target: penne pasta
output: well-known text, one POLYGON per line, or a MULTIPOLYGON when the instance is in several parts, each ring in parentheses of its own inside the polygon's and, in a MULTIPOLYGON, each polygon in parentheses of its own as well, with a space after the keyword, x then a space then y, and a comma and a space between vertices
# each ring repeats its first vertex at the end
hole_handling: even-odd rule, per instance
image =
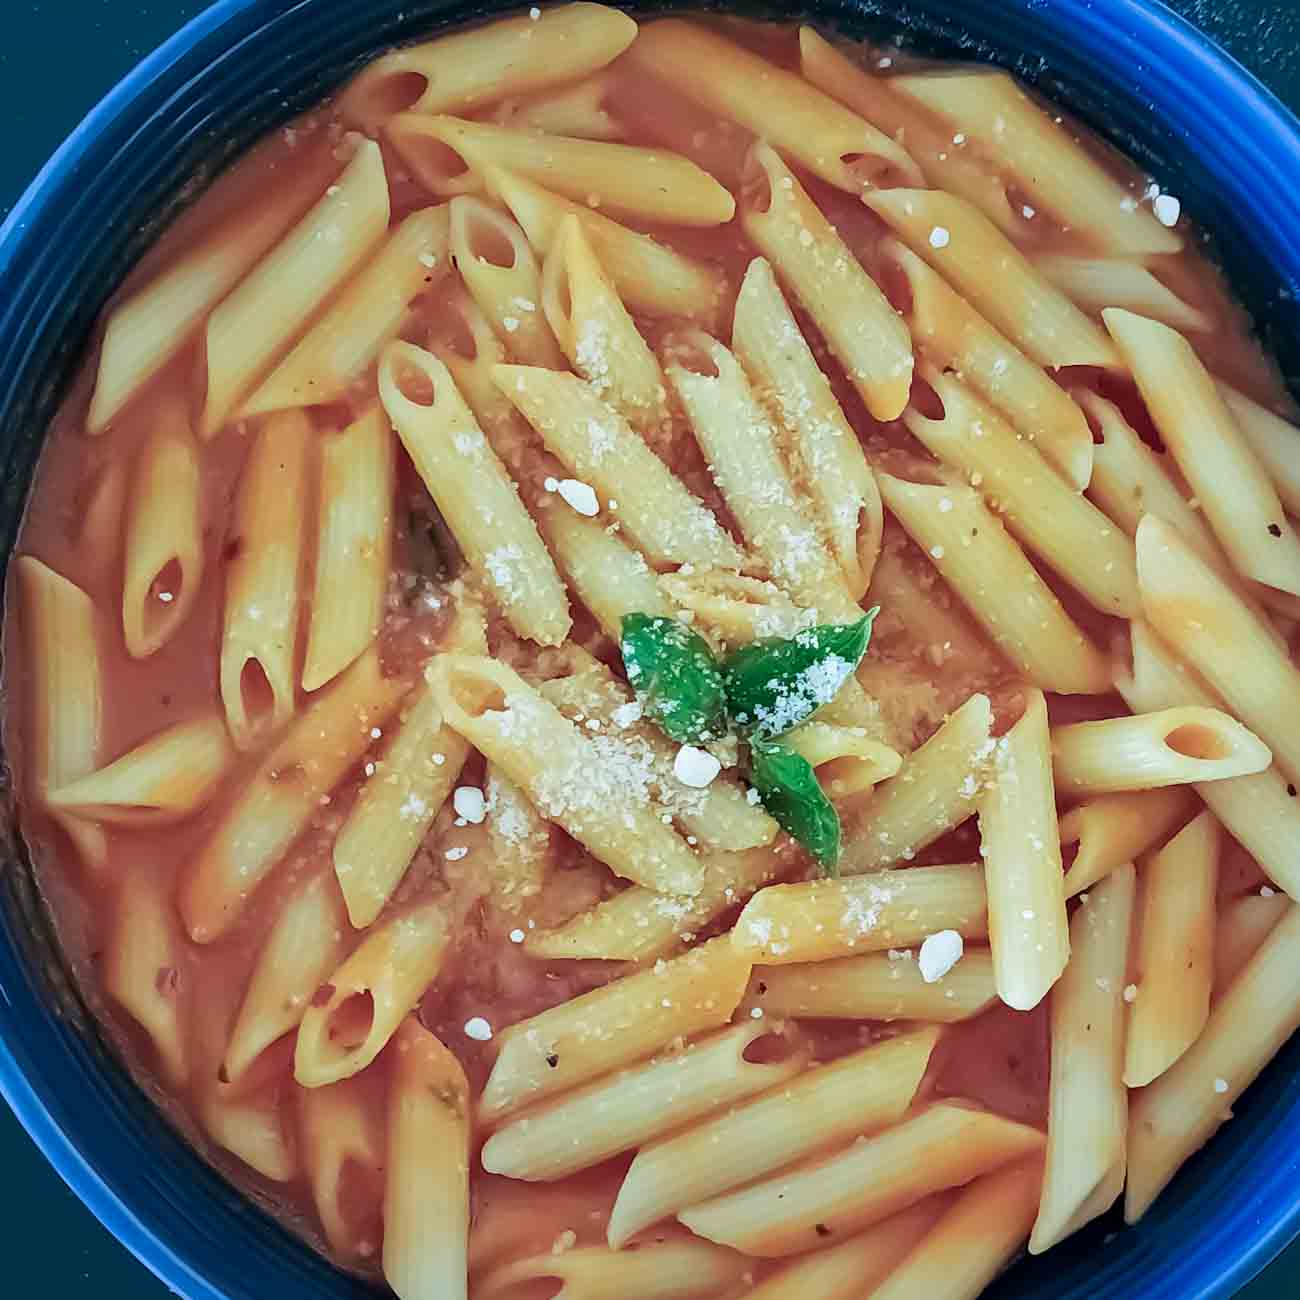
POLYGON ((505 912, 518 912, 542 891, 551 863, 551 827, 513 781, 494 765, 488 763, 484 784, 486 821, 493 854, 491 866, 493 902, 505 912))
POLYGON ((737 298, 731 346, 782 433, 784 445, 853 598, 859 600, 868 586, 880 547, 883 519, 880 496, 872 469, 827 380, 820 368, 778 286, 771 264, 761 257, 751 261, 737 298))
MULTIPOLYGON (((324 1086, 355 1075, 373 1062, 437 976, 452 938, 446 904, 436 898, 395 913, 372 929, 332 973, 320 991, 326 996, 312 998, 301 1017, 295 1042, 294 1078, 305 1089, 324 1086)), ((397 1056, 403 1056, 399 1039, 397 1056)))
POLYGON ((220 690, 228 728, 237 749, 252 750, 281 729, 294 714, 304 532, 310 459, 316 436, 302 411, 287 411, 269 418, 254 437, 236 494, 229 538, 220 662, 220 690))
POLYGON ((907 405, 913 369, 912 345, 908 330, 885 296, 776 151, 760 140, 746 154, 739 204, 740 221, 746 235, 815 322, 872 416, 881 422, 896 419, 907 405))
POLYGON ((1041 691, 1028 691, 1023 716, 996 742, 992 783, 979 808, 980 850, 984 863, 988 905, 988 929, 998 992, 1004 1003, 1021 1011, 1035 1007, 1060 977, 1070 958, 1070 944, 1053 776, 1054 758, 1045 699, 1041 691))
POLYGON ((745 907, 730 935, 733 946, 757 965, 785 965, 917 945, 930 934, 949 929, 958 931, 964 939, 985 938, 988 933, 987 901, 982 871, 975 865, 945 865, 876 872, 852 878, 770 886, 760 891, 745 907))
POLYGON ((1104 614, 1134 617, 1139 609, 1133 543, 1086 498, 1071 490, 1032 447, 1023 442, 1001 417, 952 376, 926 364, 920 372, 940 401, 942 414, 934 419, 912 405, 904 417, 908 429, 939 459, 968 478, 1001 515, 1010 532, 1104 614))
POLYGON ((196 428, 202 438, 211 438, 223 428, 250 391, 283 356, 326 300, 349 278, 377 247, 388 225, 390 209, 387 179, 379 146, 372 141, 362 141, 337 181, 208 317, 200 345, 197 387, 202 397, 196 428))
POLYGON ((1137 995, 1129 1014, 1124 1081, 1130 1088, 1143 1088, 1166 1071, 1199 1037, 1208 1017, 1214 975, 1215 913, 1220 851, 1220 828, 1212 812, 1201 812, 1163 847, 1141 864, 1140 881, 1141 905, 1135 953, 1137 995))
POLYGON ((905 1020, 939 1024, 966 1020, 987 1010, 997 998, 992 957, 986 949, 967 949, 954 967, 935 980, 926 979, 913 951, 895 949, 852 957, 776 967, 764 966, 752 979, 746 1002, 770 1017, 888 1021, 905 1020))
POLYGON ((1098 796, 1069 810, 1059 818, 1060 839, 1063 846, 1078 845, 1063 884, 1068 899, 1091 887, 1117 867, 1133 861, 1165 841, 1173 831, 1189 819, 1197 805, 1191 791, 1180 785, 1155 790, 1126 792, 1098 796))
POLYGON ((1286 516, 1279 495, 1202 363, 1184 337, 1165 325, 1113 307, 1102 316, 1129 367, 1161 437, 1199 501, 1209 523, 1235 568, 1245 577, 1300 595, 1300 539, 1286 516))
POLYGON ((780 1086, 799 1073, 808 1062, 808 1046, 794 1031, 784 1032, 752 1020, 574 1090, 557 1099, 531 1108, 496 1130, 483 1146, 481 1160, 486 1171, 528 1181, 555 1181, 640 1146, 705 1115, 729 1108, 771 1087, 780 1086))
POLYGON ((303 712, 263 759, 236 795, 196 854, 190 870, 182 879, 177 901, 191 941, 204 945, 221 937, 244 910, 256 888, 298 838, 323 800, 373 742, 372 731, 379 730, 399 705, 409 686, 407 680, 384 677, 373 646, 303 712))
POLYGON ((1300 472, 1297 468, 1294 454, 1297 431, 1296 426, 1221 381, 1216 383, 1219 394, 1231 413, 1238 430, 1272 481, 1274 487, 1287 509, 1300 514, 1300 472))
POLYGON ((102 768, 48 792, 50 809, 79 818, 127 826, 163 825, 181 821, 205 805, 211 799, 225 777, 234 756, 224 720, 214 712, 166 729, 102 768))
POLYGON ((1046 1168, 1029 1248, 1032 1254, 1041 1253, 1108 1210, 1119 1196, 1125 1180, 1128 1101, 1124 1075, 1126 1031, 1125 998, 1135 906, 1135 874, 1131 865, 1123 865, 1106 877, 1076 909, 1070 928, 1071 959, 1051 997, 1051 1060, 1046 1168))
POLYGON ((445 365, 434 356, 413 345, 395 341, 385 352, 378 371, 381 400, 416 468, 455 537, 468 564, 494 596, 515 632, 545 645, 559 645, 572 625, 563 585, 516 488, 457 389, 445 365))
POLYGON ((534 1106, 559 1093, 650 1056, 675 1039, 686 1039, 727 1024, 744 991, 752 963, 722 937, 642 972, 630 975, 520 1022, 497 1035, 497 1057, 480 1099, 479 1116, 484 1124, 497 1124, 525 1106, 534 1106))
POLYGON ((1186 1159, 1207 1142, 1227 1118, 1239 1097, 1300 1025, 1300 992, 1294 979, 1294 951, 1300 939, 1300 910, 1291 908, 1215 1005, 1200 1037, 1172 1068, 1135 1096, 1128 1121, 1129 1170, 1125 1212, 1126 1223, 1136 1223, 1186 1159))
POLYGON ((170 640, 192 611, 202 586, 205 567, 199 457, 182 397, 168 393, 155 404, 149 435, 136 457, 129 494, 124 534, 124 573, 122 595, 122 625, 127 652, 135 659, 151 657, 170 640))
POLYGON ((290 408, 324 405, 345 399, 351 386, 373 365, 385 345, 396 336, 412 303, 448 272, 448 207, 419 208, 398 225, 371 259, 334 298, 329 307, 240 408, 240 419, 290 408))
POLYGON ((956 370, 971 388, 992 406, 1057 469, 1070 487, 1080 491, 1089 485, 1093 463, 1093 438, 1084 414, 1064 390, 982 316, 915 252, 893 238, 882 242, 880 255, 905 278, 907 304, 903 312, 913 336, 940 370, 956 370))
POLYGON ((732 1107, 640 1149, 625 1177, 609 1222, 609 1243, 619 1248, 647 1227, 691 1205, 702 1203, 835 1144, 897 1124, 913 1101, 941 1033, 931 1026, 885 1040, 809 1070, 742 1105, 732 1107))
POLYGON ((1037 1130, 991 1114, 959 1101, 944 1101, 929 1106, 877 1136, 857 1141, 840 1151, 682 1211, 678 1220, 699 1236, 762 1257, 782 1257, 818 1247, 827 1228, 834 1237, 872 1225, 938 1191, 960 1185, 1000 1167, 1036 1154, 1043 1148, 1043 1136, 1037 1130))
POLYGON ((616 84, 608 71, 601 71, 573 84, 540 93, 529 98, 501 101, 492 113, 492 120, 508 126, 551 134, 591 140, 620 140, 626 135, 624 125, 611 113, 609 105, 616 84))
POLYGON ((637 34, 636 21, 616 9, 593 3, 572 3, 547 10, 536 19, 522 15, 401 49, 369 64, 345 89, 338 105, 345 118, 371 133, 379 129, 393 114, 407 110, 426 114, 455 111, 467 112, 506 98, 573 81, 605 66, 625 50, 637 34))
POLYGON ((1097 314, 1107 308, 1117 307, 1160 321, 1174 329, 1199 333, 1209 332, 1215 327, 1209 314, 1187 303, 1140 262, 1114 257, 1088 257, 1054 254, 1042 254, 1031 258, 1035 269, 1089 314, 1097 314))
POLYGON ((851 193, 876 185, 919 182, 917 167, 900 145, 806 81, 698 24, 668 17, 643 28, 627 56, 628 63, 717 116, 731 119, 764 139, 828 183, 851 193))
POLYGON ((391 557, 396 463, 395 441, 385 410, 377 402, 346 429, 320 438, 318 517, 315 566, 302 679, 303 690, 314 691, 335 678, 376 640, 382 619, 391 557))
POLYGON ((1034 267, 997 226, 964 198, 937 190, 892 189, 871 191, 862 200, 895 231, 902 241, 947 280, 995 328, 1038 365, 1051 368, 1084 364, 1114 369, 1120 365, 1114 346, 1099 325, 1088 317, 1034 267), (996 266, 996 276, 985 273, 996 266))
POLYGON ((469 1185, 472 1132, 470 1089, 461 1064, 415 1017, 408 1017, 396 1032, 391 1052, 393 1063, 388 1102, 383 1213, 383 1276, 402 1300, 465 1300, 468 1290, 469 1185))
POLYGON ((828 797, 841 806, 850 806, 867 797, 879 782, 895 775, 902 765, 902 756, 895 750, 869 736, 865 728, 812 720, 802 724, 783 738, 786 746, 805 759, 815 770, 819 784, 828 797))
POLYGON ((1218 912, 1215 927, 1213 994, 1215 999, 1221 997, 1291 908, 1291 901, 1284 893, 1270 892, 1266 894, 1252 894, 1236 899, 1218 912))
POLYGON ((1061 693, 1105 694, 1112 686, 1109 662, 1071 617, 976 491, 963 485, 931 485, 907 482, 881 473, 877 478, 886 506, 919 548, 929 556, 936 569, 996 646, 1028 681, 1041 688, 1061 693))
POLYGON ((817 612, 797 605, 776 583, 725 571, 705 570, 660 575, 657 588, 678 608, 690 612, 694 626, 703 628, 720 642, 731 645, 743 645, 760 638, 773 636, 792 637, 816 624, 817 612))

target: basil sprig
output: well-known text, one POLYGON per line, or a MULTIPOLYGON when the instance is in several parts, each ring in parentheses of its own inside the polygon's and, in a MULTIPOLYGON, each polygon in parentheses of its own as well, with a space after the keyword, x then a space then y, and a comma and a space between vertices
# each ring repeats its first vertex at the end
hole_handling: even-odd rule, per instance
POLYGON ((803 722, 832 699, 856 669, 867 648, 878 607, 853 624, 816 626, 789 638, 766 638, 739 649, 719 664, 704 639, 675 619, 635 613, 622 620, 622 652, 629 681, 638 694, 644 711, 675 741, 698 743, 722 738, 730 727, 749 742, 750 777, 766 809, 788 833, 805 846, 828 874, 834 874, 840 851, 841 830, 838 814, 818 783, 813 767, 801 755, 774 740, 803 722))

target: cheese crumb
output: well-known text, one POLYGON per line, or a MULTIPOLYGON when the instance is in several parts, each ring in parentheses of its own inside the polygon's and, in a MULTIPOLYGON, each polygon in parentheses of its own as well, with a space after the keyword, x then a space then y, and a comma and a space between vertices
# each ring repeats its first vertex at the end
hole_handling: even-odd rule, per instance
POLYGON ((962 936, 954 930, 944 930, 928 936, 921 945, 918 962, 923 980, 927 983, 934 983, 943 978, 961 959, 964 949, 962 936))
POLYGON ((1229 1084, 1224 1078, 1219 1077, 1214 1080, 1214 1091, 1219 1094, 1226 1094, 1229 1090, 1229 1084))
POLYGON ((932 247, 936 249, 941 249, 947 247, 950 241, 950 233, 945 227, 939 226, 935 226, 931 231, 929 235, 929 242, 932 247))
POLYGON ((456 846, 446 851, 444 857, 450 861, 458 861, 466 857, 469 851, 466 846, 456 846))
POLYGON ((478 824, 483 823, 486 813, 486 805, 483 791, 477 787, 463 786, 455 790, 453 796, 453 807, 457 815, 469 823, 478 824))
POLYGON ((541 16, 541 9, 535 6, 529 9, 529 17, 531 21, 538 21, 541 16))
POLYGON ((1260 888, 1259 893, 1261 897, 1268 898, 1275 896, 1276 891, 1272 887, 1265 885, 1260 888))
POLYGON ((1125 1002, 1131 1004, 1136 1001, 1138 990, 1135 984, 1129 983, 1123 990, 1123 998, 1125 1002))
POLYGON ((1162 225, 1172 228, 1177 224, 1181 211, 1180 201, 1174 195, 1160 194, 1153 199, 1153 212, 1157 219, 1162 225))
POLYGON ((418 263, 428 269, 433 269, 437 264, 437 256, 430 252, 422 252, 418 258, 418 263))
POLYGON ((515 944, 521 944, 525 941, 526 935, 522 929, 516 928, 511 931, 509 935, 510 941, 515 944))
POLYGON ((693 788, 704 788, 711 784, 721 770, 721 762, 713 755, 706 750, 685 743, 679 750, 674 761, 673 771, 675 778, 683 784, 693 788))
POLYGON ((474 1041, 485 1042, 492 1040, 493 1034, 491 1026, 485 1018, 476 1016, 467 1021, 464 1026, 464 1034, 474 1041))
POLYGON ((599 501, 593 488, 584 482, 573 479, 563 479, 557 485, 558 493, 567 504, 578 513, 587 517, 595 516, 599 510, 599 501))
POLYGON ((751 787, 746 792, 746 801, 751 806, 758 806, 761 802, 761 794, 758 789, 751 787))

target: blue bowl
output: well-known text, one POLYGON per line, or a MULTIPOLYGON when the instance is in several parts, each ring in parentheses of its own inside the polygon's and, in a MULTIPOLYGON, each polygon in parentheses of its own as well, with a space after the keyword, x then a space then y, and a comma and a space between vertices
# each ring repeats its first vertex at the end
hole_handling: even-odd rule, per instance
MULTIPOLYGON (((11 550, 45 428, 105 297, 178 207, 185 184, 209 176, 266 130, 311 105, 369 55, 438 25, 507 9, 499 0, 221 0, 140 65, 87 118, 38 176, 0 231, 0 545, 11 550)), ((1064 104, 1156 174, 1213 237, 1218 256, 1289 375, 1300 375, 1300 230, 1290 189, 1300 175, 1300 125, 1263 87, 1206 38, 1152 0, 829 0, 804 8, 741 1, 724 7, 771 18, 807 12, 850 35, 895 41, 927 52, 1004 64, 1064 104)), ((367 1285, 338 1272, 236 1191, 185 1143, 126 1074, 96 1027, 61 959, 10 810, 0 832, 0 1090, 43 1152, 97 1217, 162 1280, 191 1300, 333 1300, 374 1295, 367 1285)), ((1116 1218, 1095 1225, 1046 1257, 1021 1263, 989 1292, 1000 1300, 1209 1300, 1234 1293, 1300 1232, 1300 1045, 1289 1045, 1241 1102, 1236 1118, 1182 1173, 1137 1230, 1126 1230, 1116 1218)))

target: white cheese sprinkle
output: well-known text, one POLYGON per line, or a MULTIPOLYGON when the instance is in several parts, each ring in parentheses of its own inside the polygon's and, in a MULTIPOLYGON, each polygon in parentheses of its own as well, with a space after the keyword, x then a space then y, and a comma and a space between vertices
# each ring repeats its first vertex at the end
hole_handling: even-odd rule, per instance
POLYGON ((1138 990, 1136 985, 1129 983, 1123 990, 1123 998, 1125 1002, 1131 1004, 1136 1001, 1138 990))
POLYGON ((466 1036, 475 1041, 484 1042, 490 1041, 494 1035, 491 1025, 485 1018, 476 1016, 468 1020, 464 1026, 464 1032, 466 1036))
POLYGON ((716 778, 721 769, 721 762, 708 751, 685 743, 679 750, 674 761, 674 777, 683 784, 693 788, 705 788, 716 778))
POLYGON ((1268 898, 1275 896, 1276 891, 1272 887, 1265 885, 1260 888, 1259 893, 1261 897, 1268 898))
POLYGON ((1174 195, 1160 194, 1153 199, 1153 212, 1157 219, 1162 225, 1172 228, 1177 224, 1181 211, 1180 201, 1174 195))
POLYGON ((529 17, 531 21, 538 21, 541 16, 541 9, 535 6, 529 9, 529 17))
POLYGON ((482 789, 463 785, 455 790, 453 796, 453 807, 457 815, 469 823, 478 824, 483 823, 486 813, 485 798, 482 789))
POLYGON ((936 249, 941 249, 947 247, 950 241, 950 234, 947 228, 940 226, 936 226, 931 231, 929 235, 929 242, 932 247, 936 249))
POLYGON ((522 929, 517 928, 510 931, 509 938, 512 943, 521 944, 525 941, 526 935, 522 929))
POLYGON ((444 857, 450 861, 458 861, 467 856, 469 849, 465 846, 456 846, 446 851, 444 857))
POLYGON ((558 483, 557 490, 562 499, 579 514, 589 517, 595 516, 599 510, 599 502, 595 491, 591 486, 579 480, 565 478, 558 483))
POLYGON ((1214 1080, 1214 1091, 1219 1094, 1226 1094, 1229 1090, 1229 1085, 1226 1079, 1219 1077, 1214 1080))
POLYGON ((918 962, 923 980, 927 983, 934 983, 943 978, 961 959, 964 949, 962 936, 954 930, 944 930, 928 936, 921 945, 918 962))

